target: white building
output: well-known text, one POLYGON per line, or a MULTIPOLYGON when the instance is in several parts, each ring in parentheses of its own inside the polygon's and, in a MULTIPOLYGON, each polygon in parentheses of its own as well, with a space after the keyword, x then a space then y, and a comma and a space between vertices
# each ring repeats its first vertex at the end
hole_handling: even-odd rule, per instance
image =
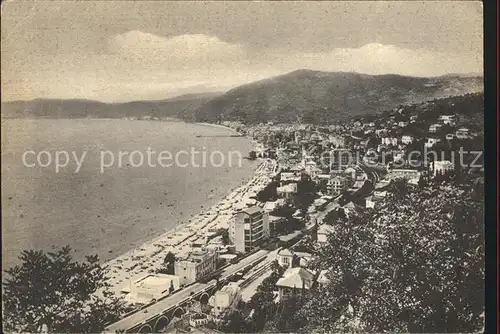
POLYGON ((441 140, 437 138, 435 138, 429 137, 431 138, 427 138, 427 140, 424 144, 425 147, 429 148, 433 147, 436 143, 440 142, 441 140))
POLYGON ((180 287, 180 279, 177 275, 157 274, 151 274, 140 278, 134 281, 130 280, 130 286, 122 291, 128 293, 126 300, 131 303, 135 303, 146 304, 150 302, 154 299, 158 299, 161 297, 166 296, 171 292, 178 290, 180 287))
POLYGON ((236 213, 230 222, 229 231, 229 237, 231 242, 235 247, 236 251, 240 253, 246 253, 257 247, 266 237, 270 235, 269 218, 269 214, 264 212, 259 206, 252 206, 254 207, 244 209, 241 211, 236 213))
POLYGON ((429 132, 432 133, 434 133, 438 131, 442 128, 442 125, 440 124, 432 124, 429 128, 429 132))
POLYGON ((238 304, 241 299, 241 289, 237 284, 233 283, 229 283, 220 290, 216 291, 216 293, 210 298, 209 303, 213 308, 212 309, 213 314, 217 317, 221 315, 224 311, 228 310, 233 310, 237 308, 238 304))
POLYGON ((401 139, 401 141, 402 143, 407 145, 413 142, 414 140, 413 136, 407 135, 403 135, 401 139))
POLYGON ((300 181, 300 176, 293 172, 282 172, 280 175, 280 181, 282 186, 283 182, 292 181, 296 182, 300 181))
POLYGON ((330 284, 330 280, 328 277, 328 270, 325 269, 320 272, 318 276, 317 282, 320 288, 324 288, 329 282, 330 284))
POLYGON ((279 299, 281 300, 285 297, 296 293, 300 293, 301 290, 307 290, 311 289, 314 283, 314 274, 310 271, 300 267, 295 268, 291 268, 285 271, 283 275, 276 284, 279 290, 279 299))
POLYGON ((439 116, 438 120, 442 122, 443 124, 454 125, 456 124, 456 115, 443 115, 439 116))
POLYGON ((289 199, 293 197, 293 195, 297 193, 297 183, 290 183, 285 185, 284 185, 277 188, 277 193, 278 197, 282 198, 289 199))
POLYGON ((282 267, 287 269, 292 268, 292 264, 294 255, 289 249, 281 249, 277 254, 277 258, 278 264, 282 267))
POLYGON ((467 128, 461 128, 457 130, 455 134, 457 138, 461 139, 465 139, 469 138, 469 129, 467 128))
POLYGON ((334 196, 339 195, 346 187, 346 183, 347 185, 345 178, 339 177, 340 176, 336 176, 329 179, 327 185, 327 191, 328 195, 334 196))
POLYGON ((447 172, 448 171, 453 171, 454 169, 454 163, 450 161, 446 160, 441 160, 443 161, 433 161, 431 164, 433 172, 433 175, 434 177, 439 173, 443 174, 447 172))
POLYGON ((217 253, 204 249, 192 251, 185 256, 176 259, 174 266, 175 275, 179 277, 182 285, 191 284, 203 278, 216 270, 217 260, 217 253))
POLYGON ((385 137, 381 139, 381 143, 386 145, 390 145, 397 146, 398 142, 398 138, 392 137, 385 137))
POLYGON ((328 242, 328 238, 331 233, 333 233, 334 229, 334 227, 330 225, 325 224, 318 226, 317 235, 317 242, 323 244, 328 242))
POLYGON ((419 181, 422 175, 422 174, 419 170, 411 169, 390 169, 388 175, 389 180, 403 179, 407 180, 408 183, 414 184, 418 184, 419 181))

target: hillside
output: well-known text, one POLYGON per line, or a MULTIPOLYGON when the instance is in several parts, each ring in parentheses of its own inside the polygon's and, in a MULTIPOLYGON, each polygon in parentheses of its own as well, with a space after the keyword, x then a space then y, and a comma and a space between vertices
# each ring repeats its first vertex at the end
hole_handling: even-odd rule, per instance
POLYGON ((156 118, 176 118, 190 121, 194 119, 194 111, 214 97, 220 95, 220 93, 206 93, 202 94, 192 94, 180 96, 165 100, 151 101, 138 101, 122 103, 105 103, 97 101, 87 100, 38 99, 27 101, 19 101, 2 103, 2 118, 71 118, 156 118))
POLYGON ((332 73, 307 70, 299 70, 287 74, 241 86, 233 89, 222 95, 211 100, 196 111, 196 121, 212 121, 239 120, 248 123, 255 123, 271 121, 280 122, 324 123, 358 115, 374 114, 400 105, 474 92, 483 91, 483 78, 478 76, 450 75, 432 78, 423 78, 394 75, 370 75, 341 72, 332 73))

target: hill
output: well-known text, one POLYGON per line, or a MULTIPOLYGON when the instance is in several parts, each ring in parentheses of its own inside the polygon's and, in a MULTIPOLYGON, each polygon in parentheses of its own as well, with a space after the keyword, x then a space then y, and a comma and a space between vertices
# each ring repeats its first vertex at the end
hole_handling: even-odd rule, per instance
POLYGON ((196 120, 208 122, 223 121, 242 121, 250 124, 270 121, 281 122, 325 123, 358 115, 372 114, 399 106, 433 99, 482 91, 483 87, 483 78, 479 76, 449 75, 431 78, 424 78, 393 75, 371 75, 343 72, 325 72, 306 70, 299 70, 290 73, 237 87, 201 106, 196 112, 196 120))
POLYGON ((194 111, 214 97, 222 93, 205 93, 203 94, 191 94, 179 96, 170 99, 153 101, 137 101, 122 103, 107 103, 89 100, 81 100, 73 99, 69 100, 57 99, 38 99, 27 101, 18 101, 2 103, 2 118, 116 118, 176 118, 190 121, 194 119, 194 111))

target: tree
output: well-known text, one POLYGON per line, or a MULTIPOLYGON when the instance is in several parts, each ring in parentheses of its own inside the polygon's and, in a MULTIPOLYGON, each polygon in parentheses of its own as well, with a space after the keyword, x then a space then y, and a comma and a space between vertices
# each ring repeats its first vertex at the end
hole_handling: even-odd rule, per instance
POLYGON ((252 332, 252 325, 243 314, 239 309, 234 311, 226 314, 223 318, 221 323, 218 327, 220 330, 226 333, 245 333, 252 332))
POLYGON ((483 199, 476 196, 470 189, 451 184, 447 187, 418 189, 409 193, 391 192, 372 216, 355 214, 349 217, 346 225, 333 231, 327 245, 321 249, 316 269, 329 269, 330 284, 310 299, 299 312, 308 320, 309 326, 330 332, 347 331, 357 319, 362 332, 473 332, 482 328, 484 274, 484 260, 483 199), (345 310, 348 304, 354 311, 347 318, 345 310))
POLYGON ((169 290, 169 294, 172 294, 175 290, 175 288, 172 280, 171 283, 169 290))
POLYGON ((37 332, 42 326, 47 326, 49 332, 101 332, 106 324, 117 320, 124 309, 123 305, 109 290, 110 285, 106 276, 107 269, 99 264, 98 256, 87 256, 85 262, 80 263, 72 260, 70 247, 66 246, 56 252, 47 252, 27 250, 22 252, 20 256, 21 263, 5 271, 8 276, 4 283, 3 301, 4 305, 3 324, 5 332, 37 332))
POLYGON ((164 261, 165 264, 171 264, 175 263, 176 257, 175 259, 175 254, 169 251, 166 255, 164 261))
POLYGON ((251 160, 255 160, 257 158, 257 154, 256 152, 252 150, 252 151, 249 152, 249 156, 248 159, 251 160))

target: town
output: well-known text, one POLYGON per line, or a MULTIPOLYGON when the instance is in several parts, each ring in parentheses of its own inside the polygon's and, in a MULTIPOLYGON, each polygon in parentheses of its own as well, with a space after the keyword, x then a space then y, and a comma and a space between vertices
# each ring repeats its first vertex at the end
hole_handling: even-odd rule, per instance
MULTIPOLYGON (((452 183, 472 189, 483 186, 482 157, 460 156, 453 152, 481 150, 483 141, 482 125, 476 119, 482 119, 482 93, 460 96, 400 107, 375 116, 368 116, 332 125, 278 124, 272 123, 253 125, 227 121, 220 123, 255 141, 255 150, 249 153, 249 158, 261 161, 252 179, 234 191, 218 204, 165 235, 108 263, 110 281, 114 293, 127 303, 127 312, 116 322, 107 325, 105 332, 237 332, 262 331, 271 314, 277 317, 277 307, 294 296, 328 288, 334 268, 318 265, 318 255, 328 249, 331 236, 350 217, 384 211, 384 215, 398 217, 400 208, 387 209, 387 202, 403 189, 407 193, 452 183)), ((335 319, 342 319, 351 308, 349 303, 338 310, 335 319)), ((284 331, 290 327, 279 325, 276 331, 284 331)))

